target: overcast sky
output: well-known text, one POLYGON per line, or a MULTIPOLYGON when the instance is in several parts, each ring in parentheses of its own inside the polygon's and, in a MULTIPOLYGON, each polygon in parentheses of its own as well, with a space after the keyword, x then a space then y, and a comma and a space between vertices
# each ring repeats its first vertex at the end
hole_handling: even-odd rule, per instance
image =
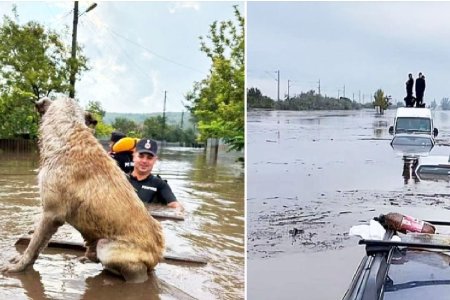
MULTIPOLYGON (((167 91, 166 111, 184 111, 182 102, 186 93, 191 90, 194 82, 206 78, 211 62, 201 50, 199 37, 209 35, 209 27, 214 21, 235 20, 232 5, 239 5, 240 12, 244 14, 244 2, 98 2, 97 8, 79 17, 78 34, 78 42, 84 46, 84 53, 89 59, 90 71, 85 72, 76 84, 76 96, 84 107, 90 100, 100 101, 104 109, 109 112, 126 112, 143 113, 163 111, 164 91, 167 91)), ((70 46, 73 17, 73 2, 36 1, 38 2, 17 2, 19 20, 22 24, 32 20, 61 31, 68 25, 67 39, 70 46)), ((11 15, 12 2, 0 2, 0 15, 11 15)), ((79 1, 79 10, 81 14, 93 1, 79 1)))
POLYGON ((317 92, 320 79, 321 93, 335 97, 342 96, 345 87, 345 96, 351 99, 369 101, 376 90, 380 88, 388 95, 392 95, 394 102, 401 101, 406 96, 405 85, 408 73, 412 73, 415 79, 420 71, 426 75, 426 87, 424 101, 429 104, 434 98, 439 103, 443 97, 450 97, 450 2, 248 2, 247 13, 247 87, 258 87, 264 94, 277 100, 277 75, 275 71, 280 70, 280 98, 284 99, 290 79, 290 95, 313 89, 317 92))

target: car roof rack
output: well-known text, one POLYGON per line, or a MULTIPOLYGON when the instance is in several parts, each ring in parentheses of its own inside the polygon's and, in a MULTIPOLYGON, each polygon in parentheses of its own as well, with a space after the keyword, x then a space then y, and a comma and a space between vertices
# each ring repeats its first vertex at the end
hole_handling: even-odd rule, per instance
MULTIPOLYGON (((342 300, 379 300, 383 298, 385 287, 393 284, 388 275, 389 268, 393 255, 394 251, 399 251, 399 248, 412 248, 431 249, 450 250, 450 245, 446 244, 439 244, 415 242, 390 241, 392 237, 396 232, 392 230, 387 230, 383 240, 373 240, 361 239, 359 242, 360 245, 366 245, 366 255, 361 262, 353 278, 349 288, 345 294, 342 300)), ((440 221, 425 221, 434 225, 450 226, 450 222, 440 221)))

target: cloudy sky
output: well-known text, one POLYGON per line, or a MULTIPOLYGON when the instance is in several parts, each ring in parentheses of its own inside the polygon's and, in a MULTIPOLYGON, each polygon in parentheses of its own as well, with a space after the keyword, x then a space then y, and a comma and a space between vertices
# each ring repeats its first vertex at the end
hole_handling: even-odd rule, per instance
POLYGON ((321 93, 335 97, 342 96, 345 88, 345 96, 352 99, 368 102, 376 90, 380 88, 393 97, 394 101, 402 101, 406 95, 405 86, 408 73, 412 73, 415 79, 419 72, 425 73, 426 79, 425 102, 429 103, 435 99, 439 103, 443 97, 450 97, 450 2, 248 2, 247 11, 247 87, 259 87, 263 94, 277 99, 277 75, 275 71, 280 70, 280 99, 287 93, 288 80, 290 80, 290 95, 314 89, 317 93, 320 79, 321 93))
MULTIPOLYGON (((93 10, 80 16, 78 27, 78 42, 84 46, 84 53, 89 59, 90 71, 85 72, 76 84, 76 96, 84 107, 90 100, 100 101, 104 109, 109 112, 131 112, 135 113, 162 112, 164 100, 164 91, 167 91, 166 111, 183 111, 184 94, 193 88, 193 82, 203 80, 209 72, 210 61, 200 49, 199 36, 206 36, 209 32, 209 25, 216 21, 235 20, 232 5, 238 5, 242 15, 244 12, 244 2, 98 2, 98 6, 93 10)), ((67 25, 67 40, 70 46, 73 17, 73 2, 35 1, 37 2, 16 2, 19 16, 19 23, 24 23, 33 20, 62 32, 67 25)), ((13 2, 0 2, 0 15, 12 15, 11 10, 13 2)), ((80 14, 95 1, 79 1, 80 14)))

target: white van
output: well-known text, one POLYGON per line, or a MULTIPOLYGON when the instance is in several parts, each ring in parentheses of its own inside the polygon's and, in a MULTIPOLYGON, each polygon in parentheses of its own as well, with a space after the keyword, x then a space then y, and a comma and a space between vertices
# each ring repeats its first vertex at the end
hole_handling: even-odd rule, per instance
POLYGON ((404 156, 408 156, 415 157, 428 155, 435 144, 435 138, 438 134, 438 129, 434 128, 431 112, 428 108, 415 108, 403 107, 397 109, 394 125, 389 128, 389 133, 394 136, 391 142, 391 145, 394 150, 404 156))
POLYGON ((397 109, 396 118, 395 116, 394 125, 389 128, 389 133, 395 135, 400 133, 419 134, 427 134, 433 136, 434 139, 438 134, 438 130, 433 127, 433 121, 430 109, 426 108, 418 108, 402 107, 397 109))

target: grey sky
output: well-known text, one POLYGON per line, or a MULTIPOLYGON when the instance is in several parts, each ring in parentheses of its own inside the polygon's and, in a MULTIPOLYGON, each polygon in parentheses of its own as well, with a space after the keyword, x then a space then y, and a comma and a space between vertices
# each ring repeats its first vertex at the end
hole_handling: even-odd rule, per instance
MULTIPOLYGON (((232 6, 238 4, 242 15, 244 13, 244 2, 103 2, 97 1, 98 5, 95 9, 79 17, 78 40, 84 47, 84 52, 89 59, 90 70, 83 74, 76 84, 77 96, 84 107, 91 100, 101 101, 104 109, 110 112, 163 112, 164 90, 167 90, 167 111, 184 111, 183 102, 185 93, 191 90, 194 82, 204 79, 209 71, 210 61, 200 49, 199 37, 208 35, 210 26, 214 21, 235 20, 232 6)), ((60 2, 48 1, 17 2, 20 24, 33 20, 60 31, 68 25, 67 41, 70 46, 73 15, 73 1, 60 2)), ((0 2, 0 15, 11 15, 12 2, 0 2)), ((80 1, 79 6, 81 14, 93 1, 80 1)))
POLYGON ((276 70, 280 70, 280 96, 282 100, 287 92, 287 80, 291 80, 290 95, 313 89, 317 92, 319 78, 321 86, 321 94, 335 97, 342 96, 345 84, 345 96, 358 101, 361 93, 361 101, 369 102, 376 89, 382 88, 387 95, 392 95, 394 102, 401 101, 406 96, 405 85, 408 73, 412 73, 415 79, 419 72, 425 73, 426 79, 425 102, 430 103, 434 98, 439 103, 443 97, 450 97, 450 8, 450 2, 248 2, 247 11, 247 87, 259 87, 263 94, 277 99, 277 91, 276 70))

